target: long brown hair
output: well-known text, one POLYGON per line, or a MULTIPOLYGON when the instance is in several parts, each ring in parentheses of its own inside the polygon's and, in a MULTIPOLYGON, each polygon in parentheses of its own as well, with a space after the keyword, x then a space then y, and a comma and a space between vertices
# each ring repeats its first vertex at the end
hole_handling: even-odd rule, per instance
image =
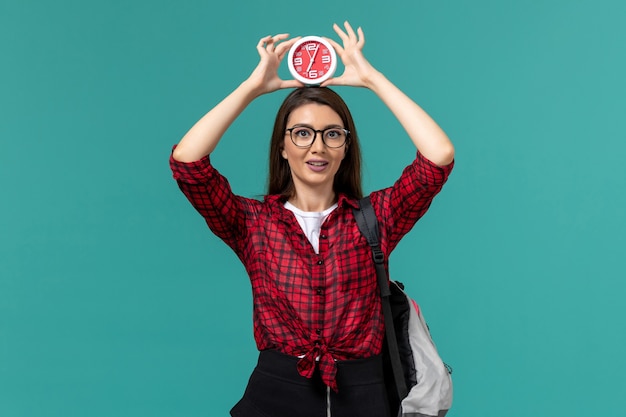
POLYGON ((288 95, 280 107, 275 120, 270 146, 268 189, 268 194, 279 194, 286 198, 292 197, 295 193, 295 189, 287 160, 283 158, 281 153, 284 147, 287 120, 293 110, 305 104, 314 103, 330 106, 341 118, 345 128, 350 132, 346 144, 346 154, 335 176, 333 188, 336 194, 343 193, 352 198, 358 199, 362 198, 361 177, 361 153, 355 125, 349 109, 341 97, 331 89, 324 87, 303 87, 295 90, 288 95))

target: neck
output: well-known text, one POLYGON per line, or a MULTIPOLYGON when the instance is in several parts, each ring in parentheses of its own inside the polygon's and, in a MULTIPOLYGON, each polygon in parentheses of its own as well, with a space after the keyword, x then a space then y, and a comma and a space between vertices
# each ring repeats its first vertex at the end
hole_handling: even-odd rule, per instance
POLYGON ((299 209, 306 212, 321 212, 329 208, 336 203, 336 196, 334 192, 326 194, 298 192, 288 200, 290 203, 299 209))

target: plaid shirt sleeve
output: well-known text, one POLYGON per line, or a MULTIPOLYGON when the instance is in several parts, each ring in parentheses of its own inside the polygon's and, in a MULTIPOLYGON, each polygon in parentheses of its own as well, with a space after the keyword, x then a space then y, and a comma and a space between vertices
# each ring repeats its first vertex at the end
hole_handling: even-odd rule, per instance
POLYGON ((438 166, 418 152, 412 164, 406 167, 401 176, 392 187, 375 192, 371 194, 372 204, 378 217, 381 221, 381 247, 384 253, 388 256, 397 245, 402 237, 408 233, 419 219, 424 215, 430 206, 433 199, 441 190, 453 168, 454 161, 446 166, 438 166))
POLYGON ((212 165, 208 155, 197 161, 186 163, 175 160, 170 154, 170 166, 178 186, 193 206, 204 218, 207 224, 214 234, 223 240, 238 253, 247 235, 247 219, 254 215, 258 201, 237 196, 232 191, 227 179, 218 172, 212 165))

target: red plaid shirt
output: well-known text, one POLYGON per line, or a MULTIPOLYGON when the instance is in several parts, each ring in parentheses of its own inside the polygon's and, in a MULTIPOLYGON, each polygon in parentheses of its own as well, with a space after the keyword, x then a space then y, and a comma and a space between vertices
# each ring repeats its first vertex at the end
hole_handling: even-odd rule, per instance
MULTIPOLYGON (((171 168, 180 188, 214 233, 233 249, 243 263, 251 280, 253 295, 254 336, 259 350, 275 349, 289 355, 302 357, 298 364, 300 375, 311 377, 318 361, 322 378, 327 385, 337 391, 335 361, 368 357, 381 353, 384 335, 384 323, 375 270, 371 256, 371 250, 353 218, 352 208, 358 207, 357 201, 339 194, 338 205, 321 226, 318 255, 314 250, 291 211, 287 209, 279 196, 271 195, 260 201, 235 195, 226 179, 211 164, 208 156, 196 162, 182 163, 170 158, 171 168)), ((427 210, 434 196, 440 191, 454 164, 439 168, 418 153, 413 163, 406 168, 394 186, 371 193, 371 201, 380 222, 381 246, 387 258, 401 239, 427 210)))

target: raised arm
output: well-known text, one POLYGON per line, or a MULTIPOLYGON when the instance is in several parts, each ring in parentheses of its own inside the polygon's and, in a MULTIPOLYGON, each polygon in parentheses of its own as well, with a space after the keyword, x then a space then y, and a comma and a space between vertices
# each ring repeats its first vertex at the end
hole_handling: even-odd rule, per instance
POLYGON ((454 160, 454 147, 446 134, 430 116, 417 104, 371 65, 365 58, 362 52, 365 41, 362 29, 358 28, 356 34, 349 23, 344 22, 345 33, 338 25, 334 24, 334 29, 343 42, 343 47, 331 39, 327 39, 333 46, 344 63, 345 69, 341 76, 329 79, 323 84, 324 86, 337 85, 365 87, 373 91, 385 104, 399 121, 421 154, 434 163, 441 166, 449 165, 454 160))
POLYGON ((287 40, 288 34, 263 37, 257 45, 260 61, 252 74, 231 93, 205 115, 187 132, 174 150, 173 158, 181 162, 192 162, 200 159, 212 152, 226 131, 234 121, 253 100, 263 94, 269 93, 280 89, 298 87, 303 85, 295 80, 283 80, 279 78, 277 71, 281 61, 291 46, 298 38, 287 40))

